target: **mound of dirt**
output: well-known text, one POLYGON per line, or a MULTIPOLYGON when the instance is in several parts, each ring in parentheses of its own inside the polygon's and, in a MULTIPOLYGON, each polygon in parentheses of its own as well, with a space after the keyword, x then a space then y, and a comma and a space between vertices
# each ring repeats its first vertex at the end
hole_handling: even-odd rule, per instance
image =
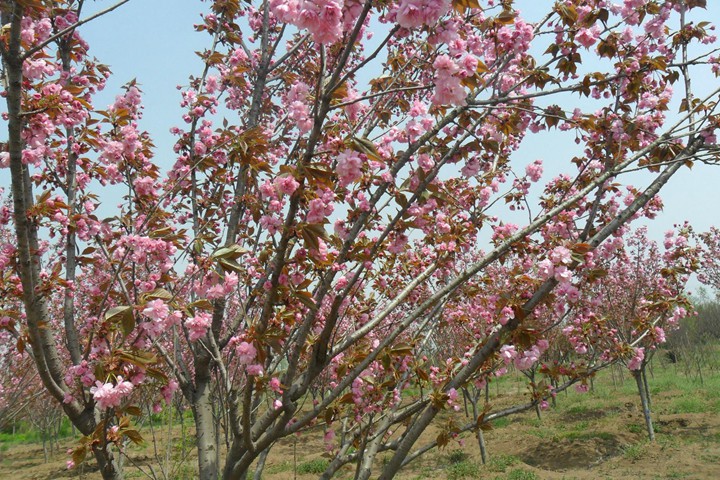
POLYGON ((621 453, 623 444, 617 437, 610 435, 605 436, 579 439, 561 439, 556 441, 540 443, 528 449, 520 455, 521 460, 531 466, 541 469, 560 472, 579 469, 588 469, 598 465, 621 453))

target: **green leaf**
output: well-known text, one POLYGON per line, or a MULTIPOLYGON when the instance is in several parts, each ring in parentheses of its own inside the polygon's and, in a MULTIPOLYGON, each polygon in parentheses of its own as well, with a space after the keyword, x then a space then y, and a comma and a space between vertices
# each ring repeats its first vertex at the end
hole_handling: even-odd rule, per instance
POLYGON ((123 410, 130 415, 136 416, 140 416, 142 415, 142 411, 138 406, 130 405, 132 406, 128 406, 123 410))
POLYGON ((480 7, 478 0, 453 0, 452 3, 453 9, 460 14, 464 14, 466 10, 471 9, 479 9, 480 7))
POLYGON ((140 444, 144 443, 144 439, 138 431, 134 429, 127 429, 123 431, 123 434, 129 438, 132 442, 136 444, 140 444))
POLYGON ((75 449, 72 454, 72 460, 76 467, 77 466, 83 463, 86 457, 87 453, 87 447, 83 445, 75 449))
POLYGON ((243 272, 244 268, 234 260, 225 258, 220 258, 218 262, 221 268, 225 271, 231 271, 237 273, 243 272))
POLYGON ((379 162, 383 160, 379 153, 375 145, 372 141, 367 138, 351 137, 350 142, 351 147, 356 151, 364 154, 371 160, 379 162))
POLYGON ((143 298, 147 300, 161 299, 164 300, 170 300, 173 298, 173 294, 167 290, 162 288, 159 288, 143 295, 143 298))
POLYGON ((135 321, 132 307, 128 306, 119 306, 112 308, 105 313, 104 320, 110 323, 118 323, 121 325, 122 331, 125 336, 129 335, 135 327, 135 321))
POLYGON ((235 244, 228 247, 222 247, 212 254, 212 258, 217 259, 224 259, 235 260, 250 252, 239 245, 235 244))

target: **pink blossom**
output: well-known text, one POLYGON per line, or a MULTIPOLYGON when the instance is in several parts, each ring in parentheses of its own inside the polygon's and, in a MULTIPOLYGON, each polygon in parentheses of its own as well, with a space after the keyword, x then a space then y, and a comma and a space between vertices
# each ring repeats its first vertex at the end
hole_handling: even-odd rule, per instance
POLYGON ((298 3, 300 7, 297 16, 287 20, 301 28, 307 28, 311 33, 315 42, 323 44, 327 44, 334 43, 342 37, 342 1, 339 3, 332 0, 304 0, 298 3))
POLYGON ((250 343, 244 341, 239 343, 236 347, 235 351, 238 356, 238 362, 242 364, 249 364, 256 358, 257 352, 254 346, 250 343))
POLYGON ((280 381, 277 377, 273 377, 268 383, 268 387, 273 391, 279 394, 282 394, 283 392, 280 381))
POLYGON ((551 251, 549 255, 551 261, 556 265, 564 264, 565 265, 569 265, 572 261, 572 252, 566 247, 562 246, 558 246, 551 251))
POLYGON ((142 312, 142 314, 153 320, 159 321, 164 319, 168 316, 169 312, 168 305, 164 301, 160 299, 156 299, 148 302, 142 312))
POLYGON ((504 362, 507 365, 512 362, 517 355, 514 345, 504 345, 500 350, 500 357, 504 362))
POLYGON ((541 160, 537 160, 526 167, 526 174, 531 181, 535 182, 539 181, 541 177, 543 172, 542 162, 541 160))
POLYGON ((577 32, 574 39, 586 48, 592 47, 596 42, 599 36, 601 31, 599 25, 596 24, 589 28, 582 28, 577 32))
POLYGON ((445 14, 449 10, 450 2, 446 0, 400 0, 397 5, 396 12, 396 18, 399 25, 406 28, 416 28, 425 25, 432 25, 436 23, 441 16, 445 14))
POLYGON ((192 342, 196 341, 204 336, 210 326, 212 317, 211 317, 210 313, 204 312, 197 312, 195 316, 187 319, 184 324, 188 331, 188 337, 192 342))
POLYGON ((170 404, 175 391, 176 391, 179 386, 178 382, 174 380, 170 380, 167 385, 163 386, 161 389, 161 393, 166 403, 170 404))
POLYGON ((628 369, 633 370, 639 370, 645 357, 644 347, 640 347, 638 348, 634 348, 634 353, 632 358, 628 361, 627 365, 628 369))
POLYGON ((100 408, 104 409, 116 407, 120 406, 122 400, 130 394, 134 388, 132 383, 124 380, 122 376, 118 376, 116 380, 117 383, 114 386, 111 382, 105 383, 97 381, 95 386, 90 389, 90 393, 92 394, 94 399, 100 408))
POLYGON ((288 195, 292 195, 299 186, 299 184, 292 175, 284 175, 276 179, 274 183, 276 188, 280 193, 288 195))
POLYGON ((339 154, 337 161, 336 171, 341 186, 347 186, 361 178, 362 174, 363 161, 357 153, 351 150, 347 149, 339 154))
POLYGON ((308 212, 305 220, 309 223, 323 223, 326 218, 326 216, 332 213, 333 209, 332 205, 327 205, 321 198, 317 198, 310 201, 308 212))

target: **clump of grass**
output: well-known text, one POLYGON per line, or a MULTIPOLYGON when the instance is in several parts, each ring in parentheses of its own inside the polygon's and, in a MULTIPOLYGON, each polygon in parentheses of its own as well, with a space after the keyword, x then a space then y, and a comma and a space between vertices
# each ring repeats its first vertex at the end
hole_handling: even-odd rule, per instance
POLYGON ((269 465, 264 469, 266 473, 271 474, 275 474, 284 472, 292 470, 292 463, 288 461, 285 461, 280 463, 276 464, 269 465))
POLYGON ((521 469, 515 469, 510 471, 507 476, 507 480, 539 480, 540 477, 535 473, 527 470, 521 469))
POLYGON ((681 414, 684 413, 704 413, 708 411, 708 408, 706 404, 702 399, 694 397, 682 397, 673 401, 671 406, 671 410, 675 413, 681 414))
POLYGON ((641 459, 645 455, 647 448, 647 443, 636 443, 638 444, 629 445, 623 448, 623 453, 625 457, 629 460, 634 461, 641 459))
POLYGON ((588 429, 590 425, 590 421, 584 420, 579 422, 572 426, 572 429, 576 431, 584 431, 588 429))
POLYGON ((583 404, 576 404, 571 406, 566 410, 568 414, 577 415, 581 415, 586 414, 592 411, 593 410, 590 406, 583 404))
POLYGON ((329 464, 328 460, 322 459, 314 459, 302 463, 298 465, 297 470, 298 474, 322 474, 327 468, 329 464))
POLYGON ((468 459, 469 455, 465 452, 461 450, 452 450, 447 456, 449 463, 453 464, 462 462, 468 459))
POLYGON ((511 423, 511 421, 509 417, 502 417, 495 420, 492 420, 492 424, 494 428, 500 428, 505 427, 511 423))
POLYGON ((562 434, 561 438, 564 438, 570 441, 579 440, 599 439, 606 440, 610 440, 614 439, 614 435, 608 432, 596 431, 592 431, 588 432, 586 431, 580 432, 576 431, 572 431, 564 434, 562 434))
POLYGON ((542 420, 535 417, 532 418, 526 419, 525 418, 524 422, 533 427, 539 427, 543 425, 543 424, 542 420))
POLYGON ((19 432, 14 434, 8 433, 0 433, 0 442, 4 445, 14 445, 37 442, 39 437, 36 432, 19 432))
POLYGON ((447 476, 448 480, 456 480, 468 478, 478 478, 480 475, 480 467, 476 463, 466 460, 453 463, 447 468, 447 476))
POLYGON ((628 424, 626 427, 627 429, 630 433, 639 434, 644 432, 646 428, 638 424, 628 424))
POLYGON ((491 457, 486 465, 486 468, 491 471, 498 472, 505 472, 507 468, 519 462, 518 456, 510 455, 497 455, 491 457))

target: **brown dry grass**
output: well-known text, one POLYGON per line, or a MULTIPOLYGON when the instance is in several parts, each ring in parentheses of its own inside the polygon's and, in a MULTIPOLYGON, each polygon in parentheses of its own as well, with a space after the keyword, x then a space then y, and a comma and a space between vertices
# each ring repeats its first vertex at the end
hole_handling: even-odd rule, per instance
MULTIPOLYGON (((606 371, 595 383, 595 391, 587 394, 573 392, 559 394, 556 407, 544 412, 540 421, 532 411, 498 421, 495 428, 485 434, 491 461, 483 466, 474 436, 465 435, 442 450, 435 450, 407 467, 398 477, 404 480, 479 478, 517 480, 553 479, 683 479, 720 480, 720 375, 706 372, 704 384, 680 374, 671 366, 664 368, 657 367, 652 381, 654 420, 658 430, 656 443, 647 442, 637 395, 629 378, 613 385, 606 371)), ((67 457, 58 454, 50 463, 44 463, 41 445, 26 444, 0 446, 0 479, 13 479, 100 478, 88 468, 69 471, 64 468, 67 457)), ((300 438, 286 439, 273 447, 262 479, 269 480, 311 479, 319 476, 314 472, 325 460, 321 435, 307 435, 300 438)), ((491 402, 496 408, 521 402, 526 398, 520 377, 510 377, 491 389, 491 402)), ((175 428, 170 451, 174 457, 175 472, 170 478, 181 480, 194 478, 194 458, 191 452, 184 463, 179 462, 179 429, 175 428)), ((132 460, 141 465, 152 465, 159 472, 153 449, 149 445, 143 449, 135 448, 130 452, 132 460)), ((131 465, 127 465, 126 478, 147 478, 131 465)), ((349 466, 338 474, 339 479, 352 479, 353 468, 349 466)), ((424 442, 436 437, 438 428, 433 426, 423 435, 424 442)), ((161 454, 166 442, 159 440, 158 444, 161 454)), ((67 440, 62 447, 72 447, 72 442, 67 440)))

